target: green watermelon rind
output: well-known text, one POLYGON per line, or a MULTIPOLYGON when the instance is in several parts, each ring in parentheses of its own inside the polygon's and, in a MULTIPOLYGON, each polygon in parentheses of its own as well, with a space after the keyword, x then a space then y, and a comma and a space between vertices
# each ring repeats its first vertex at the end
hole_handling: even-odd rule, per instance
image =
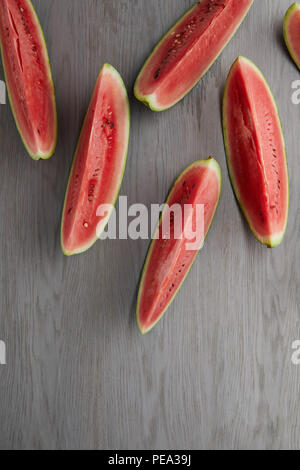
MULTIPOLYGON (((136 317, 138 328, 141 334, 144 335, 148 333, 155 327, 165 314, 175 299, 177 295, 189 273, 196 259, 198 254, 202 247, 198 251, 192 263, 177 289, 172 298, 164 310, 155 322, 150 328, 144 330, 140 322, 139 317, 139 310, 140 300, 143 288, 143 284, 145 276, 147 271, 148 265, 154 244, 159 240, 153 239, 149 247, 145 260, 141 276, 139 285, 139 289, 137 298, 136 317)), ((173 191, 178 183, 184 176, 188 171, 197 166, 203 166, 213 168, 216 172, 218 177, 219 183, 219 190, 218 199, 216 203, 214 212, 209 226, 205 235, 204 242, 209 232, 213 222, 220 200, 222 189, 222 176, 221 169, 217 161, 214 158, 210 157, 205 160, 199 160, 188 166, 179 176, 176 180, 171 189, 169 193, 166 202, 167 205, 172 195, 173 191)), ((162 213, 157 224, 156 233, 159 228, 162 218, 162 213)))
POLYGON ((285 15, 283 26, 283 34, 286 45, 289 52, 291 56, 300 71, 300 61, 296 56, 293 49, 292 45, 288 36, 288 28, 290 20, 294 13, 300 11, 300 2, 296 2, 290 6, 285 15))
POLYGON ((30 150, 28 146, 23 137, 22 132, 17 121, 16 116, 11 97, 9 89, 9 85, 4 64, 2 45, 0 40, 0 48, 5 80, 7 89, 7 93, 11 109, 17 129, 28 154, 33 160, 37 161, 41 159, 46 160, 50 158, 54 153, 57 143, 58 133, 58 129, 57 108, 56 101, 54 84, 52 76, 50 61, 46 42, 43 30, 36 12, 32 4, 31 0, 27 0, 28 3, 34 17, 40 34, 39 39, 45 55, 46 62, 48 66, 48 76, 49 80, 52 90, 52 95, 54 107, 55 115, 55 137, 53 145, 48 154, 33 154, 30 150))
MULTIPOLYGON (((118 199, 126 167, 128 153, 130 132, 130 107, 127 90, 123 80, 119 72, 111 65, 107 63, 104 63, 97 77, 106 69, 116 76, 123 90, 125 99, 127 106, 128 130, 127 132, 128 136, 126 144, 126 149, 124 155, 124 160, 120 175, 118 188, 116 188, 115 197, 112 203, 112 211, 118 199)), ((79 143, 85 126, 85 122, 87 118, 88 110, 84 119, 74 155, 72 163, 69 174, 68 183, 65 196, 62 213, 61 234, 60 233, 61 247, 64 255, 69 257, 74 255, 81 254, 89 250, 96 242, 101 234, 105 229, 111 216, 111 212, 107 217, 107 221, 105 225, 103 225, 101 233, 96 235, 92 242, 87 245, 83 248, 74 252, 69 252, 65 250, 63 242, 63 223, 65 211, 66 202, 70 184, 73 169, 77 153, 79 143)), ((96 88, 98 81, 98 77, 97 79, 95 87, 96 88)), ((93 97, 94 91, 92 95, 93 97)))
POLYGON ((224 142, 228 171, 232 187, 239 206, 244 216, 247 221, 252 232, 255 237, 261 244, 265 245, 269 248, 276 248, 283 240, 287 227, 289 211, 289 188, 288 167, 286 149, 284 136, 278 108, 274 95, 264 75, 254 62, 247 58, 240 55, 233 64, 228 75, 225 86, 222 113, 222 118, 224 142), (232 71, 240 59, 247 61, 257 72, 263 79, 268 90, 275 108, 280 125, 281 132, 281 136, 283 143, 285 161, 288 181, 287 190, 287 212, 283 232, 273 237, 262 237, 256 232, 247 214, 246 209, 240 201, 230 160, 229 142, 227 130, 226 115, 225 111, 227 102, 227 91, 232 71))
POLYGON ((139 80, 148 64, 151 59, 152 59, 156 52, 163 42, 171 33, 186 17, 197 5, 199 2, 195 4, 173 25, 163 37, 154 48, 141 69, 135 82, 134 89, 134 95, 136 98, 138 100, 153 111, 158 112, 166 111, 171 108, 177 104, 187 96, 191 91, 191 90, 199 84, 202 79, 214 64, 237 32, 240 26, 245 19, 249 11, 253 4, 254 0, 252 1, 249 6, 246 10, 245 13, 236 27, 232 34, 216 56, 209 65, 206 69, 192 86, 188 89, 184 95, 175 102, 169 105, 164 107, 160 107, 155 104, 155 98, 152 100, 152 96, 156 94, 148 95, 141 95, 138 90, 139 80))

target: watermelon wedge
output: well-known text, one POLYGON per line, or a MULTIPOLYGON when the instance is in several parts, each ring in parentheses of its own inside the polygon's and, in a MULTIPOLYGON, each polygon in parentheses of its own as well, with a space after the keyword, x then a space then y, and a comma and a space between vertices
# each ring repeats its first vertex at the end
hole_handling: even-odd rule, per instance
POLYGON ((30 0, 0 0, 0 38, 2 59, 9 99, 17 127, 24 144, 29 154, 34 160, 47 159, 54 153, 57 137, 57 117, 54 90, 46 45, 40 24, 30 0))
POLYGON ((277 107, 270 89, 263 75, 253 62, 243 57, 239 57, 231 68, 226 85, 223 104, 223 125, 228 167, 233 187, 240 206, 256 238, 262 243, 270 247, 275 247, 282 242, 287 226, 289 202, 289 193, 288 174, 284 139, 277 107))
POLYGON ((291 56, 299 69, 300 69, 300 3, 296 2, 287 10, 284 21, 284 25, 283 29, 284 37, 286 44, 291 56))
POLYGON ((65 200, 62 219, 61 242, 63 252, 67 255, 74 255, 88 250, 96 241, 108 221, 110 213, 101 218, 97 214, 98 207, 104 205, 114 205, 116 201, 122 181, 126 163, 129 135, 130 120, 129 113, 129 104, 126 88, 120 75, 111 65, 105 64, 99 74, 95 88, 85 119, 75 154, 70 174, 65 200))
POLYGON ((162 111, 171 107, 181 100, 199 81, 212 65, 233 36, 246 15, 254 0, 225 0, 221 1, 211 0, 200 0, 174 25, 156 47, 144 65, 135 83, 134 92, 137 99, 141 101, 155 111, 162 111))
POLYGON ((212 157, 207 160, 197 161, 183 172, 176 181, 169 195, 154 238, 150 246, 143 270, 139 289, 137 305, 137 323, 142 334, 148 333, 159 321, 170 305, 183 283, 204 241, 213 220, 219 201, 221 190, 221 173, 219 165, 212 157), (175 226, 176 220, 175 216, 169 218, 171 227, 166 238, 164 222, 169 215, 172 207, 181 208, 182 217, 179 223, 181 230, 181 239, 176 234, 175 226), (193 232, 199 230, 199 240, 195 247, 191 248, 187 242, 191 237, 187 235, 187 224, 192 224, 193 232), (196 217, 197 207, 203 207, 202 220, 196 217))

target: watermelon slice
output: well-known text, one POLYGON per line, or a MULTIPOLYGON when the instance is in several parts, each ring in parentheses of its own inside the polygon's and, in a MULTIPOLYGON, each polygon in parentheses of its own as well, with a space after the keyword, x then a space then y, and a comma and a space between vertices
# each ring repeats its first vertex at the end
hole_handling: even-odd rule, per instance
POLYGON ((98 218, 97 211, 100 206, 107 204, 112 206, 116 202, 124 173, 128 148, 130 120, 129 115, 129 104, 126 88, 119 73, 109 64, 105 64, 99 74, 96 85, 85 119, 79 140, 70 174, 65 200, 62 219, 61 240, 63 252, 67 255, 74 255, 88 250, 96 241, 108 221, 110 213, 98 218))
POLYGON ((232 183, 237 199, 256 238, 262 243, 270 247, 274 247, 280 244, 283 239, 286 229, 288 217, 289 195, 288 174, 284 139, 282 131, 277 107, 270 89, 261 72, 251 61, 243 57, 239 57, 233 65, 228 77, 225 90, 223 106, 223 126, 228 167, 232 183))
POLYGON ((285 14, 283 33, 284 31, 284 38, 288 49, 294 61, 300 70, 300 3, 296 2, 288 9, 286 15, 285 14))
POLYGON ((207 160, 197 161, 183 172, 176 181, 169 195, 154 238, 151 244, 145 263, 140 284, 137 306, 137 323, 142 334, 149 332, 161 318, 168 308, 182 285, 202 245, 210 227, 219 201, 221 189, 221 173, 219 165, 212 157, 207 160), (177 205, 181 208, 183 214, 180 222, 182 238, 176 237, 175 226, 175 217, 170 216, 171 226, 168 237, 165 236, 164 220, 170 215, 169 209, 177 205), (199 240, 195 247, 188 246, 187 239, 192 240, 187 234, 188 221, 192 221, 193 231, 199 230, 199 240), (197 208, 203 206, 202 219, 196 218, 197 208))
POLYGON ((57 117, 54 91, 48 55, 44 38, 39 22, 30 0, 0 0, 0 35, 2 59, 9 98, 16 124, 24 144, 31 157, 36 160, 49 158, 54 153, 57 137, 57 117))
POLYGON ((136 98, 144 103, 155 111, 162 111, 171 107, 181 100, 199 81, 212 65, 233 36, 246 15, 254 0, 225 0, 221 1, 211 0, 200 0, 173 26, 157 46, 144 65, 136 81, 134 91, 136 98))

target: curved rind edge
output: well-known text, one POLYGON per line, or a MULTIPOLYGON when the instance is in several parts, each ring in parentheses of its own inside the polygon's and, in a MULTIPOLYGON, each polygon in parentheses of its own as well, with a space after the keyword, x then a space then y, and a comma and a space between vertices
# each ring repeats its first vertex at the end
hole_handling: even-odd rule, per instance
POLYGON ((252 0, 249 6, 246 10, 244 14, 233 33, 228 40, 220 50, 216 56, 199 78, 186 92, 183 96, 173 103, 169 105, 164 107, 160 107, 155 104, 155 99, 153 98, 154 94, 150 95, 142 95, 138 92, 138 88, 139 80, 144 70, 162 43, 172 31, 173 29, 177 27, 180 22, 194 9, 197 3, 192 6, 168 31, 153 49, 149 56, 146 60, 139 73, 134 85, 134 96, 146 106, 150 108, 152 111, 159 112, 165 111, 171 108, 177 104, 182 100, 190 93, 193 88, 197 86, 202 79, 214 64, 220 56, 229 43, 233 38, 241 25, 245 19, 253 4, 254 0, 252 0))
MULTIPOLYGON (((136 319, 139 331, 143 335, 147 334, 155 327, 165 314, 175 299, 177 295, 189 273, 194 263, 201 248, 197 252, 194 259, 182 281, 175 292, 172 298, 164 310, 155 322, 151 327, 147 329, 143 329, 140 322, 139 317, 139 308, 141 293, 142 293, 143 283, 154 244, 157 240, 153 239, 151 242, 145 259, 139 284, 138 296, 137 296, 136 319)), ((220 200, 222 189, 222 176, 221 169, 217 161, 214 158, 210 157, 207 159, 199 160, 193 163, 186 168, 178 177, 174 183, 167 197, 165 204, 167 204, 171 197, 174 189, 179 181, 189 170, 198 165, 203 166, 208 166, 213 167, 216 172, 218 176, 219 182, 219 191, 218 198, 212 218, 211 222, 204 237, 204 242, 208 234, 212 225, 220 200)), ((158 222, 156 230, 157 230, 160 224, 162 215, 161 215, 158 222)))
POLYGON ((275 248, 282 243, 287 228, 289 212, 289 178, 287 158, 285 142, 283 131, 278 108, 274 95, 265 77, 262 72, 253 61, 243 56, 239 56, 232 65, 226 80, 222 108, 222 119, 224 142, 226 158, 229 176, 236 200, 253 234, 258 241, 269 248, 275 248), (233 176, 232 167, 230 161, 230 155, 226 121, 226 114, 225 109, 227 101, 227 91, 230 79, 235 66, 241 59, 247 61, 259 74, 263 79, 273 101, 277 114, 280 125, 281 133, 283 144, 287 175, 288 184, 287 185, 287 196, 288 200, 287 207, 287 212, 284 230, 279 234, 266 238, 259 235, 253 227, 246 213, 246 211, 239 199, 234 177, 233 176))
MULTIPOLYGON (((121 172, 119 181, 119 185, 116 190, 116 195, 114 200, 111 205, 114 207, 117 201, 123 180, 124 175, 126 167, 129 146, 130 130, 130 107, 128 95, 126 87, 124 82, 120 74, 112 65, 108 63, 104 63, 99 72, 94 89, 92 95, 91 100, 97 85, 100 74, 106 69, 107 69, 116 76, 123 90, 125 99, 127 106, 127 112, 128 124, 127 135, 126 150, 124 154, 124 160, 121 172)), ((60 238, 62 251, 64 255, 69 257, 74 255, 81 254, 89 250, 96 242, 99 238, 99 234, 87 245, 81 249, 74 252, 69 252, 65 250, 63 242, 63 238, 62 234, 65 209, 66 201, 70 184, 71 177, 74 164, 77 153, 78 146, 84 127, 88 112, 87 110, 81 129, 71 166, 69 173, 68 182, 63 205, 60 238)), ((107 225, 110 218, 111 214, 107 218, 107 222, 102 228, 102 234, 107 225)))
POLYGON ((148 107, 153 111, 159 112, 168 109, 166 108, 158 108, 154 106, 149 98, 149 95, 145 96, 139 94, 138 90, 138 86, 140 78, 144 70, 147 66, 149 62, 156 52, 162 43, 166 38, 179 23, 184 20, 185 17, 195 8, 195 4, 185 12, 179 19, 176 23, 171 26, 171 27, 158 43, 156 45, 146 60, 139 73, 136 79, 134 86, 134 95, 136 99, 140 101, 148 107))
POLYGON ((33 160, 37 161, 41 159, 46 160, 50 158, 54 153, 56 148, 58 135, 58 126, 57 109, 55 91, 50 62, 47 46, 43 30, 36 12, 32 4, 31 0, 27 0, 28 4, 31 9, 37 25, 40 35, 40 40, 44 47, 45 56, 48 67, 49 80, 53 91, 52 95, 55 115, 55 137, 53 145, 48 154, 33 154, 28 147, 28 146, 24 139, 16 118, 15 112, 10 94, 8 81, 3 58, 3 53, 2 44, 0 40, 0 48, 5 80, 10 107, 12 112, 17 129, 26 150, 29 155, 33 160))
POLYGON ((290 6, 285 15, 283 25, 283 34, 286 46, 289 52, 291 57, 298 68, 300 71, 300 60, 295 56, 294 51, 289 39, 288 34, 288 29, 289 23, 291 18, 295 12, 300 10, 300 4, 299 2, 295 2, 290 6))

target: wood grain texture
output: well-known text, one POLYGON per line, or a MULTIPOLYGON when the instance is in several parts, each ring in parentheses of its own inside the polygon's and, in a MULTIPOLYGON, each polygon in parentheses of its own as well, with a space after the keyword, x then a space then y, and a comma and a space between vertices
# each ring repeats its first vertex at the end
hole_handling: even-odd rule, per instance
POLYGON ((257 0, 242 27, 220 58, 198 86, 178 105, 165 113, 155 114, 133 99, 131 89, 141 65, 157 41, 191 4, 191 0, 34 0, 47 39, 56 89, 59 118, 59 140, 55 156, 47 162, 34 162, 26 155, 16 131, 9 105, 0 107, 0 254, 0 338, 7 344, 7 366, 0 366, 0 449, 23 449, 295 449, 300 447, 300 368, 291 364, 292 342, 300 337, 300 271, 299 264, 300 206, 299 135, 300 107, 291 103, 291 82, 299 78, 299 73, 287 54, 282 38, 282 20, 291 0, 257 0), (68 173, 80 127, 99 69, 106 60, 120 71, 130 92, 132 119, 131 140, 127 167, 121 193, 128 196, 128 202, 150 204, 164 201, 168 190, 177 175, 194 160, 214 155, 221 165, 224 179, 222 199, 210 234, 182 290, 162 322, 146 337, 140 337, 135 322, 135 298, 140 272, 148 245, 146 241, 100 241, 88 253, 69 259, 62 255, 59 243, 60 216, 68 173), (240 53, 254 60, 267 76, 278 103, 286 137, 291 186, 291 206, 288 230, 283 245, 273 251, 260 246, 251 235, 236 205, 227 174, 222 136, 220 105, 225 80, 231 64, 240 53))

